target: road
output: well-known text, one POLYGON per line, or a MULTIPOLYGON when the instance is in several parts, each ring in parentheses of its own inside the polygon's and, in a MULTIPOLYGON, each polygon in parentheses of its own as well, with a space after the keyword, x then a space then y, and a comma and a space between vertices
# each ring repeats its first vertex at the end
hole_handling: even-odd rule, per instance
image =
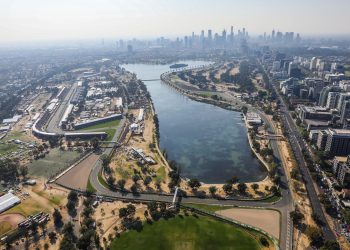
POLYGON ((272 84, 281 105, 280 110, 287 132, 287 137, 288 137, 302 176, 304 181, 309 198, 313 211, 313 213, 317 214, 321 221, 323 225, 321 227, 325 240, 337 240, 326 218, 317 194, 315 186, 308 168, 307 167, 303 155, 302 150, 309 152, 308 147, 303 139, 300 134, 293 120, 283 99, 279 92, 274 84, 272 84))
POLYGON ((52 133, 58 133, 60 134, 64 132, 62 130, 59 126, 59 124, 63 115, 69 104, 71 99, 73 96, 78 85, 77 86, 77 82, 75 82, 71 87, 68 93, 61 102, 58 107, 51 116, 47 124, 46 131, 52 133))

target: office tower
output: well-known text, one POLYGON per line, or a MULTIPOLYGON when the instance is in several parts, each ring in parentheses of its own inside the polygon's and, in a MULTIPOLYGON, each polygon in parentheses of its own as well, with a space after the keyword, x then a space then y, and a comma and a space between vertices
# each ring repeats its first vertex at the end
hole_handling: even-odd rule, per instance
POLYGON ((297 39, 295 39, 298 44, 301 40, 300 34, 298 33, 297 32, 296 38, 297 39))
POLYGON ((265 42, 266 38, 266 32, 264 32, 263 39, 265 42))
POLYGON ((346 101, 350 101, 350 93, 340 93, 339 100, 337 106, 338 111, 342 111, 341 110, 343 106, 346 101))
POLYGON ((317 58, 315 57, 313 57, 310 62, 310 70, 315 70, 316 68, 317 58))
POLYGON ((272 32, 271 37, 273 41, 275 38, 275 30, 272 30, 272 32))
POLYGON ((340 121, 343 125, 344 124, 346 120, 350 118, 350 101, 346 101, 344 102, 343 102, 340 112, 340 121))
POLYGON ((186 35, 184 38, 184 44, 185 48, 188 48, 189 47, 188 44, 189 46, 188 42, 188 38, 186 35))
POLYGON ((226 41, 226 31, 225 28, 222 32, 222 41, 224 45, 226 41))
POLYGON ((328 109, 334 109, 338 106, 337 105, 339 99, 340 93, 338 92, 329 92, 328 95, 327 99, 326 106, 328 109))
POLYGON ((242 33, 243 38, 247 37, 246 36, 246 32, 244 27, 242 33))
POLYGON ((204 31, 204 30, 201 31, 200 40, 203 41, 205 36, 204 31))
POLYGON ((350 154, 350 130, 340 129, 327 129, 328 133, 326 145, 325 147, 325 151, 328 152, 330 156, 346 156, 350 154))
POLYGON ((130 53, 134 52, 133 51, 133 46, 129 44, 127 46, 127 51, 130 53))
POLYGON ((212 39, 212 31, 210 28, 208 31, 208 39, 211 43, 212 39))

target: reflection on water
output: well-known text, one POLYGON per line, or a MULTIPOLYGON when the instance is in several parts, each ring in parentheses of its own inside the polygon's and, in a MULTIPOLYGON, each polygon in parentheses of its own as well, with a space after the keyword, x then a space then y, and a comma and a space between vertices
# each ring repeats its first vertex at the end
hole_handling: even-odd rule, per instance
MULTIPOLYGON (((150 93, 159 119, 160 131, 160 147, 166 150, 169 159, 175 160, 182 165, 182 176, 190 178, 195 177, 204 182, 209 183, 221 183, 235 175, 242 181, 257 181, 263 179, 266 175, 265 171, 260 165, 257 159, 253 157, 247 139, 247 132, 242 120, 239 112, 225 110, 221 108, 208 104, 198 102, 191 100, 187 97, 182 95, 161 81, 154 81, 152 82, 145 82, 150 93)), ((139 79, 149 79, 158 78, 161 73, 169 70, 169 65, 154 65, 134 64, 122 66, 132 72, 136 73, 139 79)), ((185 61, 190 65, 200 65, 205 62, 201 62, 185 61)))

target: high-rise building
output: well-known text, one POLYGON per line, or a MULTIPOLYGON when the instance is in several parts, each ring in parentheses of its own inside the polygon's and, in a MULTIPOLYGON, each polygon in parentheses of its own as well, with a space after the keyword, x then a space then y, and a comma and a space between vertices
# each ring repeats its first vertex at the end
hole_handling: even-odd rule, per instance
POLYGON ((212 31, 210 28, 208 31, 208 39, 211 43, 212 39, 212 31))
POLYGON ((313 57, 310 62, 310 70, 315 70, 316 68, 317 62, 317 58, 315 57, 313 57))
POLYGON ((345 124, 346 120, 350 118, 350 101, 346 101, 344 102, 343 102, 340 112, 340 122, 343 124, 345 124))
POLYGON ((325 148, 325 152, 329 152, 330 156, 346 156, 350 154, 350 130, 340 129, 328 129, 329 132, 327 138, 327 142, 325 148))
POLYGON ((346 101, 350 101, 350 93, 340 93, 339 100, 337 106, 338 111, 340 111, 342 109, 343 105, 345 102, 346 101))
POLYGON ((272 30, 271 39, 274 40, 275 38, 275 30, 272 30))
POLYGON ((226 41, 227 38, 226 35, 227 37, 226 32, 225 28, 222 32, 222 39, 223 45, 226 41))
POLYGON ((339 98, 340 93, 338 92, 329 92, 328 95, 327 99, 326 106, 328 109, 335 109, 337 105, 339 98))

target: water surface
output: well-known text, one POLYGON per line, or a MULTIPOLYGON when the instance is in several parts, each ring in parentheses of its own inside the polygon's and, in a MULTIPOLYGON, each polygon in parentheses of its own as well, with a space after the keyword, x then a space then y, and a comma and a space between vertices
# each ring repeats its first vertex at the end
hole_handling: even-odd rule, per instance
MULTIPOLYGON (((175 160, 182 165, 182 176, 189 178, 197 178, 201 181, 208 183, 222 183, 233 176, 237 176, 240 180, 246 182, 262 180, 266 175, 264 168, 260 166, 258 160, 252 156, 247 137, 247 130, 242 120, 239 112, 226 110, 209 104, 194 101, 183 95, 159 80, 157 81, 145 82, 150 93, 159 119, 160 133, 160 148, 166 150, 169 159, 175 160)), ((122 66, 129 71, 136 73, 139 79, 152 79, 159 78, 160 74, 169 70, 169 65, 158 65, 131 64, 122 66)), ((185 63, 191 66, 207 64, 207 62, 195 61, 187 61, 179 63, 185 63)))

